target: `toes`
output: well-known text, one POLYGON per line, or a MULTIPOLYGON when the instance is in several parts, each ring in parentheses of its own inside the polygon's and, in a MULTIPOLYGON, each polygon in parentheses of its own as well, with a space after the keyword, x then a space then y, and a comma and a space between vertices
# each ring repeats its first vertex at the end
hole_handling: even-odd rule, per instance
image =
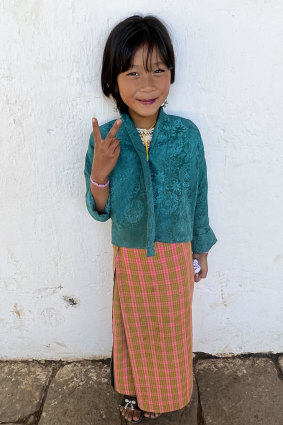
POLYGON ((128 421, 129 420, 133 420, 133 413, 132 409, 129 413, 128 421))
POLYGON ((159 414, 158 413, 148 412, 144 412, 144 416, 146 417, 153 418, 159 416, 159 414))
MULTIPOLYGON (((133 421, 131 420, 137 421, 140 419, 141 415, 141 411, 137 410, 133 410, 129 408, 126 408, 122 406, 120 406, 120 411, 125 419, 128 421, 133 421)), ((159 414, 158 413, 148 412, 144 412, 144 416, 147 418, 153 418, 159 416, 159 414)))
POLYGON ((132 411, 134 410, 128 408, 120 407, 120 410, 127 421, 136 420, 138 420, 140 418, 141 412, 136 410, 132 411))
POLYGON ((128 409, 125 409, 124 407, 124 412, 123 410, 122 415, 126 418, 124 419, 128 420, 128 409))
POLYGON ((128 420, 128 415, 129 409, 124 409, 126 408, 122 407, 121 406, 120 411, 125 418, 126 419, 128 420))
POLYGON ((138 420, 139 420, 141 412, 139 411, 134 411, 133 420, 137 421, 138 420))
POLYGON ((128 420, 132 420, 132 410, 127 408, 126 411, 125 419, 126 418, 128 420))

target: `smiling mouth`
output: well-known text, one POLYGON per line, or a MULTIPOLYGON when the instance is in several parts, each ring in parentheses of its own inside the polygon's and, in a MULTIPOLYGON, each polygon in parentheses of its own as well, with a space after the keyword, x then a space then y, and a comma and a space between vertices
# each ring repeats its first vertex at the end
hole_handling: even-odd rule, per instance
POLYGON ((156 100, 158 98, 153 98, 155 99, 146 99, 148 100, 137 99, 138 101, 139 102, 145 105, 149 105, 153 104, 156 100))

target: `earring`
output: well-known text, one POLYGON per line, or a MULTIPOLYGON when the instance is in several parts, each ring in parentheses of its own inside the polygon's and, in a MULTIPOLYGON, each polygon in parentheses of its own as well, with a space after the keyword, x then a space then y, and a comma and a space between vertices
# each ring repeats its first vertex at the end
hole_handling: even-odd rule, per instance
POLYGON ((168 104, 167 98, 162 104, 161 106, 164 107, 166 107, 168 104))

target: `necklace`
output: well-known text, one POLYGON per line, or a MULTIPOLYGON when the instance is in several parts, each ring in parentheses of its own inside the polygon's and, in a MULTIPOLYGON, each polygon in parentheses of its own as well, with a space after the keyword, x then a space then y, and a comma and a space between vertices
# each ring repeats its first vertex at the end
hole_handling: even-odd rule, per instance
POLYGON ((149 160, 148 149, 149 145, 146 139, 146 135, 148 135, 154 127, 156 123, 156 121, 149 129, 145 131, 141 130, 138 130, 138 131, 141 136, 143 140, 143 144, 145 145, 147 160, 147 161, 149 160))

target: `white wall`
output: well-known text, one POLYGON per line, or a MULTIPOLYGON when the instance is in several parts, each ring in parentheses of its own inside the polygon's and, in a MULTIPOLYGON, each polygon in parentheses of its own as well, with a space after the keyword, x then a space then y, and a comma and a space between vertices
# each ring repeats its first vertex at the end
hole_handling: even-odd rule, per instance
POLYGON ((282 120, 283 90, 283 3, 279 0, 165 0, 160 3, 147 0, 126 1, 70 0, 0 0, 0 171, 0 359, 68 359, 109 357, 112 345, 112 249, 110 241, 110 222, 103 224, 95 222, 89 215, 85 206, 84 159, 91 127, 91 117, 96 115, 101 123, 118 116, 111 103, 103 98, 99 84, 99 73, 102 51, 107 34, 116 22, 136 12, 157 14, 167 23, 172 33, 177 57, 176 81, 171 90, 167 112, 189 117, 199 126, 205 144, 209 176, 210 221, 219 241, 209 255, 210 277, 195 286, 193 310, 194 318, 194 350, 217 354, 270 351, 283 352, 283 232, 282 227, 283 205, 283 125, 282 120))

